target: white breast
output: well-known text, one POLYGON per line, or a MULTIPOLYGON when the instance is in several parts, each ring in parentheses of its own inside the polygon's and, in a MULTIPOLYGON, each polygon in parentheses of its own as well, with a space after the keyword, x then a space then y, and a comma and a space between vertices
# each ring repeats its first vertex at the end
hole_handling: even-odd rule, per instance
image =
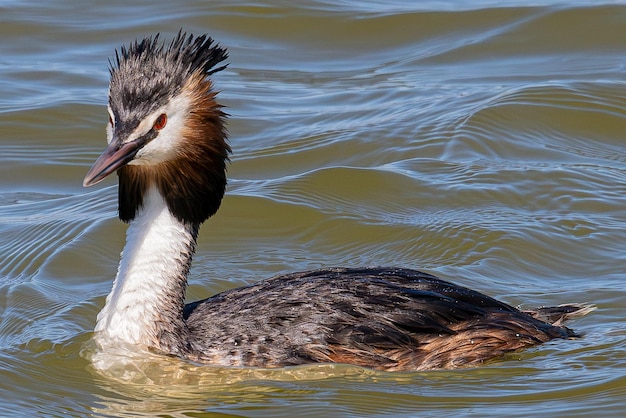
POLYGON ((189 261, 194 244, 194 239, 189 230, 171 215, 164 200, 155 188, 151 188, 144 196, 144 206, 130 225, 127 231, 127 240, 112 291, 107 298, 105 306, 99 314, 95 329, 100 340, 152 346, 159 346, 158 342, 159 322, 164 320, 162 313, 181 303, 185 295, 175 290, 181 287, 177 280, 183 276, 181 271, 189 261))

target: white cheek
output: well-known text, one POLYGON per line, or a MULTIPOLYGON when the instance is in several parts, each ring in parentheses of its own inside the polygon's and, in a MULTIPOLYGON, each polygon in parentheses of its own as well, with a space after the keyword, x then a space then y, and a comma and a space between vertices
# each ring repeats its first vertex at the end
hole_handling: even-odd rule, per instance
POLYGON ((113 131, 111 123, 107 123, 106 129, 107 143, 110 144, 113 138, 113 131))
POLYGON ((174 116, 168 119, 166 127, 161 130, 156 137, 141 149, 133 160, 128 164, 135 164, 139 165, 146 164, 154 164, 166 161, 175 158, 176 153, 181 141, 180 134, 184 125, 181 116, 174 116))
MULTIPOLYGON (((157 134, 159 135, 143 147, 129 164, 140 165, 155 164, 170 160, 176 157, 176 153, 180 146, 182 140, 181 136, 185 123, 185 116, 187 112, 187 100, 178 99, 173 101, 164 109, 154 113, 152 117, 145 119, 152 124, 162 112, 168 116, 166 126, 157 134)), ((150 128, 145 128, 146 131, 150 128)))
POLYGON ((115 120, 115 117, 110 107, 111 106, 107 106, 107 110, 109 115, 109 121, 107 124, 106 129, 107 142, 109 145, 112 141, 113 137, 113 127, 111 122, 110 121, 115 120))

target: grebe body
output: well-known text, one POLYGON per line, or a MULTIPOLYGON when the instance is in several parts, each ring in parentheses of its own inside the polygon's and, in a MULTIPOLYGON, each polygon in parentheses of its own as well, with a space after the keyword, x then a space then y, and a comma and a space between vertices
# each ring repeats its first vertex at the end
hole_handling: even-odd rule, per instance
POLYGON ((119 177, 119 217, 129 224, 126 241, 115 282, 96 323, 96 336, 103 346, 129 345, 203 363, 230 366, 278 367, 312 363, 345 363, 382 370, 422 370, 473 366, 510 352, 558 338, 573 338, 577 334, 562 325, 565 320, 588 313, 593 306, 573 304, 524 312, 485 295, 419 271, 400 268, 330 268, 277 276, 245 287, 229 290, 204 300, 185 305, 188 274, 200 225, 218 210, 226 186, 226 165, 231 151, 226 138, 225 117, 208 76, 226 67, 218 67, 227 57, 226 51, 213 43, 210 37, 180 34, 169 44, 160 43, 158 35, 121 48, 111 66, 107 132, 108 146, 85 176, 84 186, 94 185, 115 171, 119 177))

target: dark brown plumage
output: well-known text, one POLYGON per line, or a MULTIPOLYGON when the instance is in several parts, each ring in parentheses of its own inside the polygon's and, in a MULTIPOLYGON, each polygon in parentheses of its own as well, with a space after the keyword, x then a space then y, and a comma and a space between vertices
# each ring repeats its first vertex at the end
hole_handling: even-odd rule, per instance
MULTIPOLYGON (((552 325, 532 317, 537 311, 523 312, 476 291, 447 282, 420 271, 396 268, 366 268, 356 269, 334 268, 282 275, 253 285, 224 292, 208 299, 186 305, 184 314, 191 336, 190 358, 203 362, 241 366, 276 367, 321 362, 346 363, 382 370, 422 370, 474 366, 509 352, 536 345, 557 338, 572 338, 578 336, 566 327, 552 325)), ((588 308, 577 304, 551 308, 551 319, 561 321, 586 313, 588 308)))

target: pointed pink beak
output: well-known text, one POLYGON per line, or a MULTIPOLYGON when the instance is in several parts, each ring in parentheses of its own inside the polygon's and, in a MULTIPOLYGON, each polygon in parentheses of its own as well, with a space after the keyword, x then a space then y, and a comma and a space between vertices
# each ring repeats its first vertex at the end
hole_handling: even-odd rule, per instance
POLYGON ((132 160, 141 147, 140 142, 134 141, 122 144, 114 139, 97 159, 86 175, 83 182, 83 187, 88 187, 97 184, 109 175, 132 160))

